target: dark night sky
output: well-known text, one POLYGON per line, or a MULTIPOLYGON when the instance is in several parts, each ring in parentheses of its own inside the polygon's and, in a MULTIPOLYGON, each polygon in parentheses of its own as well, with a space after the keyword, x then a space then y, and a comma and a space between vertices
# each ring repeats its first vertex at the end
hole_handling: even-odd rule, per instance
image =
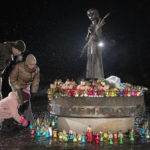
POLYGON ((84 40, 87 33, 87 29, 90 24, 86 14, 87 9, 92 8, 98 8, 100 15, 102 18, 107 12, 111 12, 111 16, 106 20, 106 24, 103 28, 103 41, 105 42, 105 46, 103 49, 103 60, 105 76, 106 77, 113 75, 119 76, 123 82, 128 82, 148 86, 150 85, 150 29, 150 9, 149 0, 100 0, 73 1, 69 0, 55 1, 50 0, 32 1, 25 0, 23 1, 6 1, 0 5, 0 42, 20 39, 24 40, 27 45, 28 53, 33 53, 37 58, 41 71, 41 85, 47 85, 56 78, 60 78, 64 80, 68 78, 73 78, 77 80, 84 78, 86 65, 86 52, 80 60, 80 52, 86 42, 84 40))

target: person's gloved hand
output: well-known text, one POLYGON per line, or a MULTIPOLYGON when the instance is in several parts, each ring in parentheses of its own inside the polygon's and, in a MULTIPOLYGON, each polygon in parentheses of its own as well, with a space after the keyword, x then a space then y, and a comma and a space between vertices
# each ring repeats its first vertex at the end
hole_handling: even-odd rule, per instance
POLYGON ((20 119, 19 124, 21 124, 26 127, 28 125, 28 121, 24 119, 24 117, 25 116, 21 115, 21 121, 20 119))
POLYGON ((31 96, 34 97, 38 94, 36 93, 31 93, 31 96))
POLYGON ((37 93, 31 93, 31 99, 35 99, 35 98, 37 95, 37 93))

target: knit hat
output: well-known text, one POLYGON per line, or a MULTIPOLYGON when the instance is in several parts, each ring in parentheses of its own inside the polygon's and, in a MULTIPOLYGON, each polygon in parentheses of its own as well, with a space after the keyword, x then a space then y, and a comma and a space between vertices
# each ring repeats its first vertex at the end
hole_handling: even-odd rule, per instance
POLYGON ((11 45, 15 48, 22 52, 24 52, 26 49, 26 43, 25 45, 24 41, 20 40, 18 40, 14 42, 11 42, 11 45))
POLYGON ((34 66, 37 62, 35 57, 33 56, 35 55, 30 54, 26 57, 25 64, 28 65, 34 64, 34 66))

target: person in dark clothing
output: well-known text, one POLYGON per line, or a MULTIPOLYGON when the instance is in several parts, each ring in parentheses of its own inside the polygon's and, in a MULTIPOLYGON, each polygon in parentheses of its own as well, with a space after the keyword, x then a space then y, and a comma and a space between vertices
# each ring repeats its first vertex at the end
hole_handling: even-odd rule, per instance
POLYGON ((6 68, 10 63, 13 59, 14 56, 20 56, 26 49, 26 44, 23 42, 25 41, 19 40, 15 41, 9 42, 0 43, 0 101, 2 98, 2 76, 6 68))

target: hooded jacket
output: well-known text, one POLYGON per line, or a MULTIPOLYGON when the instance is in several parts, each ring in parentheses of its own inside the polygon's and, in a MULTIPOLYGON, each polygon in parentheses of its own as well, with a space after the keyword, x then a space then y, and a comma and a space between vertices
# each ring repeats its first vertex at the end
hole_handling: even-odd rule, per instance
MULTIPOLYGON (((29 69, 27 64, 28 64, 27 58, 26 57, 26 61, 16 64, 14 68, 10 74, 9 79, 9 83, 11 87, 15 90, 16 90, 29 87, 31 86, 31 91, 32 93, 36 93, 38 91, 40 79, 40 70, 38 66, 35 66, 35 68, 31 70, 32 69, 29 69)), ((33 58, 32 56, 31 59, 33 58)))

